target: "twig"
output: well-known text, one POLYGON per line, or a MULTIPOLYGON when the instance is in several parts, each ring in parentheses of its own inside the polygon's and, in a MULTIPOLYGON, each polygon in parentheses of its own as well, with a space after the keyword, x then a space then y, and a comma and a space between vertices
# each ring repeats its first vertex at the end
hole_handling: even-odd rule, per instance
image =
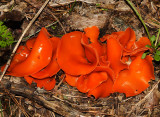
MULTIPOLYGON (((21 113, 21 109, 19 109, 19 115, 17 116, 21 117, 22 111, 21 113)), ((20 106, 21 105, 21 101, 22 101, 20 96, 19 101, 20 106)))
POLYGON ((66 32, 62 24, 56 16, 48 9, 45 10, 52 15, 57 21, 61 27, 64 33, 65 35, 66 33, 66 32))
MULTIPOLYGON (((33 23, 37 18, 44 8, 48 3, 50 0, 46 0, 46 1, 42 6, 34 17, 30 22, 22 34, 17 43, 13 50, 11 55, 9 59, 10 60, 8 60, 3 72, 2 73, 1 77, 0 78, 1 85, 3 85, 1 81, 9 66, 11 62, 12 58, 15 53, 17 49, 25 34, 33 23)), ((16 99, 17 98, 15 98, 11 95, 10 94, 8 90, 6 89, 5 89, 4 85, 3 88, 5 91, 11 98, 18 106, 22 111, 25 116, 29 117, 29 116, 25 111, 21 105, 20 105, 16 99)))
POLYGON ((160 79, 153 87, 145 97, 136 104, 135 105, 132 110, 131 110, 127 116, 127 117, 131 117, 130 116, 132 113, 137 107, 138 106, 140 106, 150 95, 158 85, 160 83, 160 79))
POLYGON ((1 113, 1 117, 3 117, 3 111, 2 107, 1 98, 0 99, 0 105, 1 113))
POLYGON ((1 81, 9 66, 11 62, 12 58, 15 53, 17 49, 25 34, 28 30, 30 27, 34 22, 40 14, 44 8, 48 3, 50 0, 46 0, 44 4, 42 6, 34 17, 30 22, 20 37, 15 47, 14 48, 10 57, 9 60, 8 60, 3 72, 2 73, 1 77, 0 78, 0 83, 1 81))
MULTIPOLYGON (((46 8, 44 12, 48 13, 52 15, 52 17, 54 17, 61 27, 65 35, 66 33, 66 32, 62 24, 56 16, 52 13, 50 9, 46 8)), ((27 0, 25 0, 25 1, 34 7, 37 8, 37 5, 33 4, 27 0)))
POLYGON ((58 88, 62 83, 65 77, 64 75, 63 77, 59 83, 54 89, 56 92, 58 88))
MULTIPOLYGON (((55 1, 57 2, 53 1, 55 2, 50 2, 49 5, 53 7, 62 6, 70 4, 74 2, 75 2, 75 0, 64 0, 62 1, 55 1)), ((77 3, 78 2, 84 2, 88 4, 96 4, 97 2, 97 0, 76 0, 77 3)), ((99 1, 98 3, 100 3, 99 1)))
POLYGON ((18 106, 25 116, 26 117, 30 117, 32 115, 28 115, 28 114, 24 109, 18 102, 16 98, 12 96, 8 90, 4 88, 4 85, 3 88, 5 91, 10 97, 18 106))

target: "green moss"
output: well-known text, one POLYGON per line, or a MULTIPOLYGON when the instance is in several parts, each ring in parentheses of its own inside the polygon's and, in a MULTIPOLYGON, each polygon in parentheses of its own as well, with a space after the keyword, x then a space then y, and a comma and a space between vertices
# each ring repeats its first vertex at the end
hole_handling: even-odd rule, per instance
POLYGON ((2 21, 0 21, 0 46, 1 48, 5 48, 7 46, 11 45, 14 41, 14 39, 11 33, 5 25, 4 26, 2 21))

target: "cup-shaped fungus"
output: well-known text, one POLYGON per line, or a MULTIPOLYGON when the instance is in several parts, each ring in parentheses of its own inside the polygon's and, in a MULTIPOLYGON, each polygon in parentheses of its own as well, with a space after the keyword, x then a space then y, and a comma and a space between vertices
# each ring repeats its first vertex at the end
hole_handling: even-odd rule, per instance
MULTIPOLYGON (((7 71, 11 71, 17 64, 23 62, 25 59, 26 61, 26 59, 30 53, 30 52, 26 46, 21 46, 23 45, 19 46, 13 58, 12 59, 11 63, 8 69, 7 70, 7 71)), ((3 71, 5 66, 7 65, 5 65, 1 67, 1 71, 3 71)))
POLYGON ((72 75, 81 75, 89 73, 94 70, 98 63, 98 56, 95 50, 91 47, 80 41, 83 41, 82 38, 86 38, 84 34, 83 33, 78 31, 76 31, 66 34, 62 37, 57 49, 57 60, 60 67, 66 73, 72 75))
POLYGON ((95 49, 96 49, 97 52, 99 57, 105 55, 106 53, 106 45, 104 42, 103 44, 98 40, 99 32, 99 28, 95 26, 91 26, 93 27, 89 27, 84 29, 85 33, 85 36, 89 38, 84 38, 87 40, 84 40, 89 42, 87 43, 91 46, 95 49))
MULTIPOLYGON (((23 76, 30 85, 33 82, 37 83, 37 87, 43 88, 47 90, 53 89, 55 85, 55 79, 51 77, 54 75, 61 69, 65 72, 65 80, 68 84, 77 88, 81 92, 85 93, 89 96, 93 95, 96 99, 102 97, 106 97, 115 92, 125 93, 127 97, 132 96, 139 94, 143 91, 150 85, 148 83, 151 79, 155 80, 154 74, 154 70, 152 62, 152 56, 147 55, 145 59, 141 59, 142 53, 150 48, 145 47, 151 44, 148 38, 144 37, 140 38, 137 42, 136 39, 135 32, 130 28, 128 28, 124 31, 115 32, 111 34, 112 35, 107 34, 98 40, 99 30, 96 26, 92 26, 84 29, 85 33, 79 32, 81 31, 76 31, 66 34, 60 39, 56 37, 50 37, 50 35, 45 28, 42 28, 40 32, 37 37, 31 39, 26 42, 26 46, 20 46, 17 51, 13 58, 7 74, 14 76, 23 76), (128 61, 131 64, 127 64, 128 61)), ((3 70, 4 66, 1 69, 3 70)))
POLYGON ((126 64, 121 60, 123 51, 122 47, 119 41, 118 40, 111 37, 107 39, 107 59, 110 63, 111 68, 112 68, 115 73, 116 77, 117 77, 120 71, 128 68, 128 65, 126 64))
POLYGON ((138 95, 139 94, 147 88, 149 87, 149 86, 148 82, 152 79, 153 80, 155 79, 154 74, 154 70, 152 62, 152 57, 147 55, 145 59, 141 59, 142 54, 138 56, 131 62, 131 63, 128 70, 124 70, 120 72, 118 77, 115 81, 114 83, 113 90, 115 92, 125 93, 126 95, 126 97, 138 95))
POLYGON ((43 68, 47 66, 51 60, 52 54, 52 45, 50 39, 49 41, 50 36, 46 29, 44 28, 42 28, 34 44, 31 52, 28 56, 25 61, 22 62, 17 64, 8 74, 13 76, 17 76, 21 77, 33 74, 39 71, 43 68))
POLYGON ((108 67, 104 66, 97 66, 97 67, 94 71, 89 74, 80 76, 77 81, 77 82, 76 86, 79 91, 85 93, 89 94, 87 95, 89 96, 93 95, 96 98, 109 96, 112 92, 113 81, 114 77, 114 73, 112 69, 108 67))
POLYGON ((58 64, 56 56, 57 48, 58 44, 60 40, 58 37, 54 37, 50 38, 50 39, 52 43, 52 47, 53 46, 52 50, 53 54, 52 52, 52 57, 50 63, 43 69, 34 74, 30 75, 35 78, 42 79, 48 77, 50 77, 56 74, 60 69, 59 65, 58 64))

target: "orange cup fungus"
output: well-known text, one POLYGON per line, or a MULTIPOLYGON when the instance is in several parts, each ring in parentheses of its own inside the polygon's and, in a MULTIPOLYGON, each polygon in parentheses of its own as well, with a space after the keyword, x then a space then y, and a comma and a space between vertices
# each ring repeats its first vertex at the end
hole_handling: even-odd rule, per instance
MULTIPOLYGON (((151 45, 150 40, 145 37, 141 37, 137 42, 136 39, 135 32, 130 28, 128 28, 124 31, 115 32, 109 35, 109 34, 104 35, 102 38, 98 39, 99 35, 99 29, 95 26, 84 28, 84 32, 76 31, 69 33, 65 34, 61 39, 57 37, 53 37, 49 34, 45 28, 42 28, 40 32, 37 37, 32 38, 28 40, 24 46, 19 46, 18 50, 13 58, 10 66, 7 71, 7 75, 17 76, 20 77, 24 77, 29 84, 33 82, 37 83, 37 87, 43 88, 46 90, 50 90, 54 88, 56 80, 52 77, 61 69, 66 73, 65 81, 70 85, 77 88, 81 92, 85 93, 89 96, 93 95, 97 100, 97 98, 106 97, 115 92, 124 93, 126 94, 126 97, 138 95, 147 88, 149 87, 148 81, 155 79, 154 74, 154 70, 152 62, 152 57, 148 55, 143 60, 141 57, 144 52, 149 49, 145 45, 151 45), (103 42, 106 41, 106 43, 103 42)), ((3 72, 4 66, 1 69, 3 72)))

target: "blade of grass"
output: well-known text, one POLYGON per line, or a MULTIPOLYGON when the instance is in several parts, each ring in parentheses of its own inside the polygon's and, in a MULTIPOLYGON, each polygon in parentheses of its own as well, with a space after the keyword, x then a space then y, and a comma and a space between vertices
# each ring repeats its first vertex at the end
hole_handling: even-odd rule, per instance
POLYGON ((131 0, 126 0, 126 1, 131 7, 138 17, 143 25, 150 40, 150 35, 146 25, 143 20, 140 14, 137 10, 132 3, 132 2, 129 1, 131 0))
POLYGON ((155 42, 155 48, 157 45, 160 34, 160 30, 159 28, 158 32, 155 42))
POLYGON ((72 12, 74 7, 75 7, 76 3, 76 0, 75 0, 69 11, 70 14, 72 12))

